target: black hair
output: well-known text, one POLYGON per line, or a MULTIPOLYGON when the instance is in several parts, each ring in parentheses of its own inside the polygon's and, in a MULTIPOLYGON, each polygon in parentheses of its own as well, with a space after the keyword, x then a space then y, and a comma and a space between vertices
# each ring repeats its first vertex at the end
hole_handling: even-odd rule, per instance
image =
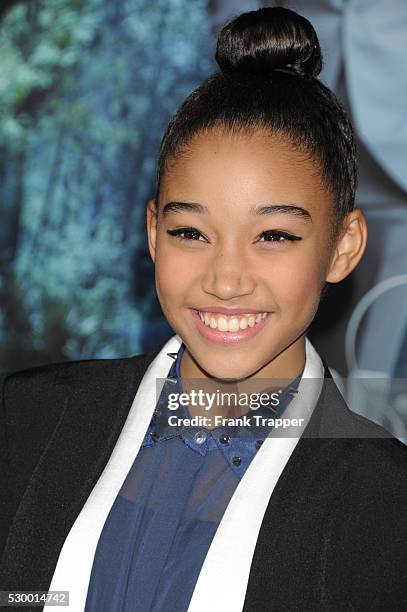
POLYGON ((294 11, 280 7, 272 7, 244 13, 227 23, 220 32, 215 57, 220 69, 204 81, 202 85, 188 96, 169 123, 161 143, 157 165, 156 188, 156 203, 157 207, 161 181, 170 160, 187 148, 194 135, 215 127, 238 132, 260 128, 288 137, 293 144, 308 153, 318 162, 322 179, 334 202, 334 219, 332 237, 336 237, 344 216, 353 209, 357 182, 357 166, 355 145, 352 126, 346 112, 333 93, 316 78, 322 69, 322 55, 316 32, 308 20, 294 11))

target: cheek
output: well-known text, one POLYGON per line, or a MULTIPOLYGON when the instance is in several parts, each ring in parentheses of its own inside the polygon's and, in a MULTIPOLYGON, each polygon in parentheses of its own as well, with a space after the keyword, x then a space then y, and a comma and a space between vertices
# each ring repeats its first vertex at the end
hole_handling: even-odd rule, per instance
POLYGON ((322 284, 323 274, 319 256, 315 256, 311 257, 301 257, 281 268, 279 272, 279 278, 275 277, 273 285, 275 289, 276 298, 282 310, 282 314, 289 314, 300 319, 307 319, 310 315, 314 315, 318 306, 322 284))
POLYGON ((181 252, 174 249, 163 249, 157 249, 155 269, 157 295, 161 304, 171 307, 172 304, 178 303, 186 298, 193 279, 196 275, 196 266, 191 265, 190 259, 181 254, 181 252))

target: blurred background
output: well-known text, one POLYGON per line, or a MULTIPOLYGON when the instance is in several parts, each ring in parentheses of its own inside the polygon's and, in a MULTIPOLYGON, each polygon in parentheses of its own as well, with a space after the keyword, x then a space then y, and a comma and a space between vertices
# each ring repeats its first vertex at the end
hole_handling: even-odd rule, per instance
POLYGON ((173 333, 162 315, 155 293, 153 268, 147 249, 145 226, 145 201, 154 195, 155 163, 161 138, 169 119, 185 97, 217 68, 213 58, 217 33, 226 21, 237 14, 264 6, 284 6, 296 10, 314 23, 326 61, 320 78, 338 94, 350 113, 357 133, 360 173, 357 204, 366 214, 369 227, 369 246, 363 261, 344 283, 331 286, 308 335, 338 379, 357 411, 367 414, 402 438, 407 434, 407 394, 398 383, 407 377, 407 67, 407 3, 403 0, 325 0, 271 2, 204 0, 1 0, 0 15, 0 370, 11 371, 45 363, 77 359, 122 357, 141 353, 163 343, 173 333), (382 381, 380 391, 369 389, 369 380, 382 381), (357 390, 349 383, 358 380, 357 390))

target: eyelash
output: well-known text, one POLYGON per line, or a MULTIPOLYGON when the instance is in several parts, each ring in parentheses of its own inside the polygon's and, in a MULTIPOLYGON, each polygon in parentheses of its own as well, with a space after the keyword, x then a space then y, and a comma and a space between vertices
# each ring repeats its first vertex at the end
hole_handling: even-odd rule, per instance
MULTIPOLYGON (((261 237, 269 236, 274 237, 279 239, 277 240, 265 240, 265 242, 282 243, 288 241, 290 242, 293 241, 301 240, 302 238, 286 232, 278 230, 268 230, 261 233, 261 237)), ((174 236, 180 240, 191 241, 199 241, 192 238, 187 238, 181 234, 193 234, 202 236, 200 231, 192 227, 186 227, 184 228, 179 228, 172 230, 167 230, 167 233, 174 236)))

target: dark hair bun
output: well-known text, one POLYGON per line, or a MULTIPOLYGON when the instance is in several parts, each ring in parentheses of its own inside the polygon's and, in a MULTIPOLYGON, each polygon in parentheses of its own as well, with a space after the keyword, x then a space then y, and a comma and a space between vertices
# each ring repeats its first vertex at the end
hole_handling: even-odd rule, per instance
POLYGON ((320 73, 322 66, 322 57, 318 39, 312 24, 305 18, 291 10, 280 7, 272 7, 244 13, 227 23, 219 34, 215 58, 222 72, 232 74, 241 73, 266 76, 276 69, 294 72, 299 75, 311 78, 316 76, 320 73))

